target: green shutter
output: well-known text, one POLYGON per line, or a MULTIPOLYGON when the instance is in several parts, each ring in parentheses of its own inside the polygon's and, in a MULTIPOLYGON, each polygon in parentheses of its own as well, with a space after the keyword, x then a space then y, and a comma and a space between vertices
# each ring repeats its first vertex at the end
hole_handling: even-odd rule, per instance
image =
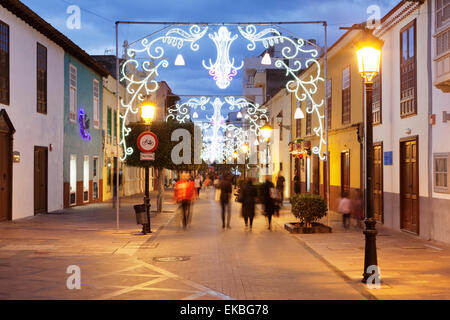
POLYGON ((111 136, 112 134, 112 115, 111 111, 112 112, 111 108, 108 108, 107 115, 107 132, 108 136, 111 136))

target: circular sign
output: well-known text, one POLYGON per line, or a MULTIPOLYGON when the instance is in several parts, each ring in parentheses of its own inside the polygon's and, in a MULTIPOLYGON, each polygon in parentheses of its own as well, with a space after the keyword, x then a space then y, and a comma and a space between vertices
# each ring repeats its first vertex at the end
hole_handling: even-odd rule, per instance
POLYGON ((137 142, 138 148, 142 151, 140 152, 148 153, 152 152, 156 150, 158 146, 158 139, 156 135, 154 133, 150 132, 144 132, 139 135, 137 142))

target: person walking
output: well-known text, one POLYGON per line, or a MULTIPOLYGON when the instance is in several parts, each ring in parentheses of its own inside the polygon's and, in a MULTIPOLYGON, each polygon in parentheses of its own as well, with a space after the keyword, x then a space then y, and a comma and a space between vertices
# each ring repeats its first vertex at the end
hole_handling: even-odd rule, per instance
POLYGON ((253 221, 255 214, 255 206, 257 194, 256 188, 253 184, 253 178, 248 177, 244 183, 242 183, 239 195, 239 200, 242 204, 242 215, 244 219, 246 229, 248 226, 250 231, 252 229, 253 221))
POLYGON ((355 191, 351 201, 352 215, 352 217, 356 220, 358 228, 363 228, 363 218, 364 220, 363 213, 363 204, 362 193, 360 189, 356 190, 355 191))
POLYGON ((339 213, 342 214, 343 218, 343 225, 346 230, 350 227, 350 215, 352 211, 351 202, 351 201, 348 197, 348 192, 344 191, 340 200, 338 208, 339 213))
POLYGON ((180 205, 181 208, 183 229, 186 229, 191 219, 191 205, 193 200, 195 199, 196 195, 195 183, 190 179, 190 175, 187 173, 182 173, 180 180, 176 183, 174 191, 175 199, 180 205))
POLYGON ((281 207, 284 199, 284 194, 285 180, 284 176, 283 176, 281 171, 279 171, 277 177, 276 183, 276 187, 277 191, 280 193, 281 207))
POLYGON ((202 185, 202 181, 199 175, 197 175, 194 181, 195 185, 196 190, 197 188, 197 193, 198 197, 200 196, 200 192, 202 185))
POLYGON ((274 185, 270 180, 266 180, 266 181, 263 187, 263 198, 264 208, 265 214, 268 220, 268 230, 271 230, 271 227, 272 217, 274 213, 275 209, 275 202, 274 198, 276 197, 276 191, 274 185))
POLYGON ((222 216, 222 227, 225 228, 225 226, 230 229, 231 229, 230 223, 231 215, 231 206, 230 201, 232 190, 232 186, 229 175, 228 177, 227 175, 219 184, 220 194, 220 201, 222 212, 221 210, 222 216), (226 220, 226 226, 225 223, 225 214, 227 215, 226 220))

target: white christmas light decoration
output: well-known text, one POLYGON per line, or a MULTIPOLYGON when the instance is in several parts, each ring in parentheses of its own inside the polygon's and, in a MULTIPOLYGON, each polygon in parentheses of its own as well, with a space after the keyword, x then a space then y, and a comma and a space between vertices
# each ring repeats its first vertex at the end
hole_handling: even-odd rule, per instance
POLYGON ((244 62, 242 61, 239 67, 234 66, 234 58, 230 61, 229 51, 231 46, 232 42, 238 38, 238 35, 231 36, 231 32, 228 31, 227 27, 221 26, 218 31, 213 34, 208 35, 214 42, 216 46, 217 52, 217 57, 214 65, 209 58, 209 66, 206 65, 204 59, 202 62, 204 68, 208 69, 210 74, 216 82, 217 86, 221 89, 227 88, 230 84, 233 78, 233 77, 237 75, 237 71, 243 67, 244 62))
POLYGON ((271 65, 272 63, 270 55, 268 52, 266 52, 263 57, 261 61, 261 64, 264 65, 271 65))
POLYGON ((198 114, 195 110, 192 116, 193 119, 197 119, 198 118, 198 114))
POLYGON ((174 65, 179 66, 184 66, 185 64, 184 58, 183 58, 182 54, 178 54, 175 60, 174 65))
POLYGON ((300 107, 301 106, 297 106, 294 116, 294 119, 303 119, 305 117, 303 112, 300 107))
MULTIPOLYGON (((164 57, 165 51, 164 46, 171 46, 181 50, 185 44, 189 44, 191 51, 199 51, 198 41, 204 37, 208 31, 208 26, 189 25, 187 29, 179 27, 172 28, 163 35, 152 40, 145 38, 140 42, 141 48, 126 50, 125 62, 121 67, 120 81, 125 81, 129 98, 126 103, 121 99, 121 108, 125 108, 120 116, 123 121, 121 127, 121 144, 123 148, 123 161, 133 152, 133 148, 126 145, 125 137, 129 135, 131 129, 126 126, 129 113, 137 114, 139 110, 138 106, 150 95, 158 90, 158 82, 156 78, 159 74, 158 69, 168 67, 169 61, 164 57), (142 55, 148 56, 143 59, 142 55)), ((315 49, 308 49, 304 47, 306 42, 302 39, 294 39, 284 36, 275 28, 267 28, 259 30, 253 25, 238 26, 240 35, 249 41, 246 48, 251 51, 256 49, 256 43, 262 43, 266 49, 278 43, 287 43, 281 50, 282 57, 275 60, 275 67, 285 69, 286 75, 291 77, 286 86, 288 92, 294 93, 297 101, 307 101, 311 104, 305 111, 317 115, 319 125, 313 129, 315 133, 319 138, 319 145, 312 148, 313 153, 324 159, 324 154, 321 150, 325 144, 323 123, 324 117, 321 108, 325 104, 323 99, 316 100, 315 94, 318 90, 318 83, 325 80, 321 77, 321 64, 316 60, 319 52, 315 49), (307 77, 299 78, 299 71, 311 67, 312 74, 307 77), (310 57, 302 60, 296 59, 299 53, 307 53, 310 57), (284 59, 294 59, 290 66, 284 63, 284 59)), ((203 65, 213 77, 218 87, 223 89, 228 87, 239 69, 243 68, 243 61, 237 68, 234 64, 234 59, 230 59, 230 46, 239 35, 232 35, 225 26, 221 26, 217 32, 207 34, 214 41, 217 51, 217 56, 214 64, 209 58, 209 65, 202 61, 203 65)), ((230 105, 229 110, 236 106, 239 110, 246 107, 246 111, 243 115, 244 122, 249 125, 248 130, 218 121, 219 132, 224 131, 216 136, 212 135, 211 143, 216 138, 216 145, 221 143, 224 151, 231 150, 231 142, 224 136, 225 132, 231 132, 236 141, 247 141, 249 132, 253 132, 259 137, 261 125, 267 118, 267 110, 256 104, 249 103, 244 99, 240 100, 234 98, 224 99, 230 105)), ((190 119, 190 112, 192 108, 206 106, 196 102, 178 104, 170 111, 167 119, 172 118, 177 121, 184 122, 190 119)), ((211 128, 214 119, 201 129, 211 128)), ((262 60, 266 57, 271 60, 270 56, 267 51, 262 60)), ((180 53, 177 57, 184 59, 180 53)))

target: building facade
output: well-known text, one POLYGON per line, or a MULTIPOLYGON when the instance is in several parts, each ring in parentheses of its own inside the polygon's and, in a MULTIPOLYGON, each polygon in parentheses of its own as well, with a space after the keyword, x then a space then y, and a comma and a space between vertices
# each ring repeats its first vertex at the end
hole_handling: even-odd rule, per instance
POLYGON ((88 55, 81 61, 67 52, 64 57, 64 155, 63 159, 64 197, 64 207, 79 205, 103 200, 103 175, 102 170, 104 158, 103 159, 102 114, 103 93, 102 78, 108 76, 108 72, 104 68, 88 55))
POLYGON ((450 35, 450 0, 436 0, 434 1, 427 1, 429 23, 430 29, 429 39, 431 72, 429 82, 431 94, 431 111, 432 116, 431 121, 432 151, 429 156, 430 156, 432 175, 431 181, 432 213, 432 226, 430 232, 430 237, 436 240, 450 242, 450 143, 445 139, 450 136, 450 35))
POLYGON ((374 81, 375 90, 382 89, 374 92, 374 160, 374 171, 375 175, 374 189, 379 188, 378 194, 374 194, 375 207, 379 201, 378 220, 388 227, 413 233, 430 240, 432 231, 432 217, 430 197, 430 174, 429 149, 430 145, 429 124, 429 77, 427 44, 428 40, 428 22, 427 5, 419 2, 402 1, 383 18, 380 27, 373 33, 383 41, 381 72, 374 81))
MULTIPOLYGON (((291 184, 294 185, 294 177, 298 177, 300 184, 300 192, 319 194, 327 199, 327 163, 311 152, 312 147, 319 145, 319 137, 315 135, 314 128, 319 127, 319 121, 328 129, 330 197, 330 209, 337 211, 339 198, 345 193, 352 196, 357 190, 361 190, 362 180, 362 147, 361 132, 363 117, 363 84, 362 79, 358 71, 353 42, 359 35, 359 31, 349 31, 328 49, 327 60, 327 91, 325 94, 325 85, 323 81, 319 82, 317 93, 313 97, 317 102, 324 101, 328 104, 328 123, 307 111, 311 109, 311 101, 307 100, 298 103, 293 95, 291 106, 292 130, 292 138, 290 150, 292 155, 291 184), (295 110, 300 107, 304 115, 303 119, 295 119, 295 110)), ((300 74, 300 79, 306 80, 317 73, 316 65, 313 65, 300 74)), ((325 102, 320 109, 321 114, 325 114, 325 102)), ((323 72, 323 55, 319 60, 323 72)))
POLYGON ((62 195, 63 123, 64 81, 64 51, 63 36, 37 16, 32 16, 24 21, 21 17, 33 12, 19 2, 6 1, 0 4, 0 206, 0 221, 17 219, 62 209, 62 195))

